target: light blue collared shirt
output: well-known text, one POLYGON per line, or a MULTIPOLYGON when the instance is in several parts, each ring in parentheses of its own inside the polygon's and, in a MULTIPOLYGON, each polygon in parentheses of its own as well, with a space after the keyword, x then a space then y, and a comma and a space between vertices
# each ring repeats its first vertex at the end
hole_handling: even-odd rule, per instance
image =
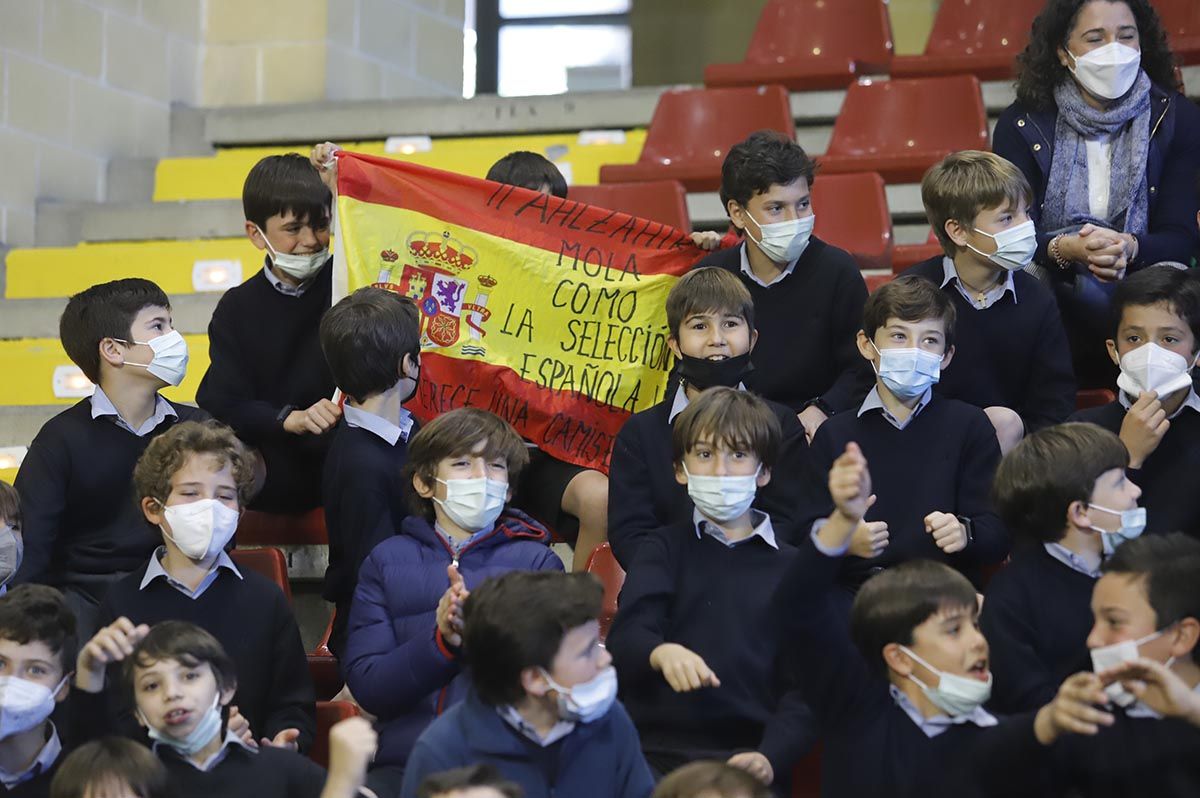
MULTIPOLYGON (((252 753, 257 753, 256 749, 246 743, 232 731, 227 730, 221 746, 214 754, 202 763, 196 763, 189 757, 179 754, 182 759, 199 771, 204 772, 210 771, 223 761, 226 757, 230 746, 236 745, 252 753)), ((155 740, 151 749, 157 753, 159 747, 165 744, 155 740)))
POLYGON ((534 727, 527 722, 513 706, 509 705, 496 707, 497 712, 505 722, 525 737, 544 748, 564 738, 576 729, 576 723, 571 721, 559 720, 543 738, 534 727))
POLYGON ((436 532, 449 546, 455 558, 459 557, 465 548, 479 539, 491 533, 495 528, 494 526, 490 528, 476 532, 466 539, 458 539, 445 532, 439 525, 435 523, 434 528, 436 532))
POLYGON ((840 548, 832 548, 825 545, 818 539, 818 532, 828 519, 819 519, 813 523, 810 536, 815 547, 820 553, 828 557, 838 558, 844 556, 850 547, 850 538, 848 537, 845 543, 840 548))
POLYGON ((789 262, 777 277, 776 277, 769 283, 765 282, 755 275, 750 265, 747 250, 748 243, 743 243, 740 250, 740 267, 741 273, 745 275, 751 280, 762 287, 767 288, 779 283, 791 274, 804 250, 796 259, 789 262))
POLYGON ((1099 568, 1091 568, 1083 558, 1075 552, 1056 542, 1043 543, 1045 550, 1050 556, 1077 572, 1093 579, 1098 579, 1101 575, 1099 568))
POLYGON ((933 738, 948 730, 951 726, 971 723, 982 728, 996 726, 999 721, 981 706, 969 713, 953 717, 941 714, 926 718, 900 689, 894 684, 889 686, 890 693, 897 706, 903 710, 908 716, 928 738, 933 738))
POLYGON ((96 419, 102 417, 108 417, 119 427, 139 437, 144 437, 158 427, 166 418, 171 417, 177 418, 178 414, 168 401, 160 395, 156 395, 154 412, 138 429, 134 429, 130 423, 121 416, 119 412, 101 388, 97 385, 91 398, 91 418, 96 419))
POLYGON ((267 280, 274 289, 285 296, 296 297, 302 296, 314 282, 315 276, 297 286, 292 286, 282 280, 273 272, 272 263, 269 256, 266 256, 263 271, 267 280))
POLYGON ((56 727, 51 721, 49 737, 29 767, 17 773, 10 773, 0 769, 0 782, 7 791, 11 791, 18 785, 35 777, 52 767, 61 754, 62 746, 56 727))
POLYGON ((953 280, 956 288, 959 292, 975 310, 983 310, 989 308, 1002 298, 1005 293, 1011 293, 1015 305, 1017 301, 1014 283, 1013 272, 1005 270, 1005 278, 987 291, 981 298, 964 286, 959 278, 955 265, 952 259, 948 257, 943 257, 944 277, 941 287, 943 288, 953 280))
POLYGON ((858 418, 873 410, 880 410, 884 418, 898 430, 903 430, 931 400, 932 388, 927 389, 921 396, 908 418, 902 421, 895 417, 882 402, 877 386, 871 389, 857 413, 858 418))
POLYGON ((162 565, 161 559, 165 553, 165 546, 160 546, 151 557, 145 574, 139 586, 139 590, 143 590, 157 578, 164 578, 168 584, 192 600, 196 600, 208 589, 218 576, 221 568, 225 568, 233 572, 239 579, 243 578, 240 572, 226 552, 220 552, 211 570, 194 592, 187 586, 170 575, 162 565))
POLYGON ((364 429, 376 435, 394 447, 400 439, 407 441, 413 424, 412 414, 404 408, 400 408, 400 416, 398 425, 379 415, 354 407, 347 403, 343 407, 343 416, 348 426, 364 429))
POLYGON ((702 533, 719 541, 729 548, 738 546, 756 537, 760 538, 774 549, 778 550, 777 540, 769 517, 766 513, 752 509, 751 516, 754 526, 752 533, 746 537, 738 540, 730 540, 719 526, 702 515, 698 509, 694 509, 693 518, 696 530, 697 539, 700 539, 702 533))
MULTIPOLYGON (((1179 408, 1168 419, 1172 420, 1182 413, 1185 408, 1189 408, 1200 413, 1200 396, 1198 396, 1194 388, 1190 389, 1186 398, 1179 408)), ((1118 390, 1118 399, 1122 406, 1128 411, 1132 406, 1133 402, 1136 397, 1131 398, 1123 391, 1118 390)))
MULTIPOLYGON (((674 396, 673 403, 668 418, 668 423, 673 424, 674 419, 688 407, 690 403, 686 393, 686 387, 681 381, 674 396)), ((736 390, 745 391, 744 383, 739 383, 736 390)))

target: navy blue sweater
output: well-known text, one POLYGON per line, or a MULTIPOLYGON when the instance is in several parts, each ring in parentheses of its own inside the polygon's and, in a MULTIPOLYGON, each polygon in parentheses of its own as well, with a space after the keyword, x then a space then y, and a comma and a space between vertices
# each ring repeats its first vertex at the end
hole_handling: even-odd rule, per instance
POLYGON ((648 798, 654 787, 652 776, 641 752, 636 728, 618 701, 607 714, 593 722, 579 725, 566 737, 544 748, 524 737, 501 718, 495 707, 484 704, 472 689, 465 699, 436 720, 417 740, 405 772, 401 798, 415 798, 422 779, 433 773, 478 763, 493 765, 503 777, 522 786, 526 798, 648 798))
POLYGON ((197 391, 197 403, 216 418, 231 426, 241 439, 261 452, 266 464, 266 482, 250 507, 269 512, 301 512, 321 505, 321 467, 330 436, 292 435, 283 430, 284 410, 306 409, 322 398, 332 399, 335 386, 320 346, 318 330, 321 317, 331 303, 332 258, 302 296, 285 296, 273 287, 261 270, 241 285, 227 291, 219 301, 209 325, 210 366, 197 391))
POLYGON ((1092 626, 1091 599, 1095 579, 1074 570, 1048 554, 1042 545, 1030 543, 1016 548, 1010 562, 989 581, 980 620, 981 628, 989 643, 991 668, 994 680, 990 707, 997 711, 1011 713, 1037 709, 1052 700, 1063 680, 1074 672, 1091 669, 1086 640, 1092 626))
POLYGON ((1001 562, 1009 552, 1009 535, 990 505, 990 488, 1000 455, 994 429, 981 409, 956 400, 932 396, 928 404, 899 431, 876 409, 858 417, 854 411, 837 415, 822 424, 812 442, 809 473, 799 493, 803 509, 797 516, 807 528, 816 520, 827 517, 834 507, 828 493, 828 472, 833 462, 851 441, 858 443, 869 464, 877 501, 868 511, 867 520, 889 523, 889 544, 879 556, 870 560, 846 557, 844 578, 849 585, 859 585, 872 570, 919 558, 943 561, 977 581, 979 566, 1001 562), (934 542, 924 525, 924 517, 933 511, 947 512, 972 520, 974 541, 961 551, 947 556, 934 542))
MULTIPOLYGON (((370 430, 349 426, 343 418, 336 429, 324 463, 322 491, 326 526, 329 540, 329 561, 325 576, 323 597, 335 605, 334 623, 329 645, 334 654, 340 657, 343 651, 350 607, 362 562, 378 543, 398 533, 407 514, 405 499, 411 489, 404 478, 403 469, 407 459, 407 440, 401 436, 393 446, 370 430)), ((408 439, 416 434, 418 427, 415 420, 408 439)))
MULTIPOLYGON (((955 356, 935 389, 942 396, 961 400, 980 407, 1001 406, 1010 408, 1021 416, 1027 433, 1065 421, 1075 407, 1075 384, 1067 339, 1053 294, 1035 278, 1021 270, 1012 274, 1016 299, 1008 292, 988 309, 975 309, 956 287, 953 280, 942 289, 953 302, 957 310, 954 341, 955 356)), ((904 274, 916 274, 940 285, 944 278, 943 259, 939 256, 914 265, 904 274)))
POLYGON ((177 798, 288 798, 318 798, 324 787, 327 771, 304 756, 294 751, 263 747, 254 753, 236 745, 229 745, 224 759, 207 771, 202 771, 167 747, 159 747, 157 752, 167 771, 171 794, 177 798))
MULTIPOLYGON (((1127 476, 1143 490, 1138 504, 1147 509, 1147 532, 1154 534, 1181 531, 1200 538, 1200 491, 1196 490, 1196 475, 1200 473, 1200 414, 1186 406, 1171 422, 1157 449, 1145 461, 1141 469, 1127 468, 1127 476)), ((1071 420, 1093 422, 1118 435, 1126 412, 1118 400, 1106 405, 1079 411, 1071 420)))
POLYGON ((766 289, 740 272, 741 246, 712 252, 699 261, 694 268, 709 266, 723 268, 739 276, 755 300, 755 323, 759 336, 751 358, 756 369, 746 379, 747 387, 798 412, 809 400, 820 399, 836 413, 854 407, 871 387, 872 371, 856 350, 855 337, 861 325, 867 290, 856 263, 848 253, 813 237, 789 275, 766 289))
MULTIPOLYGON (((610 461, 608 505, 608 539, 617 560, 627 569, 641 540, 657 528, 692 519, 693 506, 685 487, 676 481, 672 455, 670 413, 676 392, 672 387, 663 402, 630 417, 617 436, 610 461)), ((779 457, 771 473, 771 481, 759 491, 755 505, 771 516, 777 535, 783 540, 793 541, 798 537, 792 520, 795 510, 793 494, 796 484, 803 476, 808 447, 803 427, 789 407, 767 400, 780 423, 783 434, 779 457)))
POLYGON ((731 548, 707 534, 697 536, 695 523, 687 521, 658 530, 643 538, 621 590, 618 613, 606 641, 620 677, 622 699, 638 729, 647 755, 665 754, 683 759, 727 758, 737 751, 756 750, 766 755, 776 773, 784 775, 816 740, 817 730, 798 690, 792 689, 790 663, 783 661, 784 640, 773 606, 775 592, 797 553, 793 546, 780 542, 778 551, 757 536, 731 548), (721 681, 720 687, 677 694, 649 663, 651 651, 663 643, 677 643, 700 655, 721 681))

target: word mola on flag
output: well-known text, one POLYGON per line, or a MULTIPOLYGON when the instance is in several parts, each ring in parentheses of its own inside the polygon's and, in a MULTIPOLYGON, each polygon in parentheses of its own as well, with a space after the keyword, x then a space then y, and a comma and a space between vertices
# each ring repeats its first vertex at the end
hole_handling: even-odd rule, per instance
POLYGON ((486 409, 508 420, 522 436, 556 458, 606 472, 614 437, 629 415, 662 400, 671 363, 664 303, 672 284, 702 255, 684 231, 629 215, 494 182, 371 156, 339 151, 334 299, 366 285, 382 287, 410 297, 421 311, 421 386, 410 407, 423 420, 464 405, 486 409))

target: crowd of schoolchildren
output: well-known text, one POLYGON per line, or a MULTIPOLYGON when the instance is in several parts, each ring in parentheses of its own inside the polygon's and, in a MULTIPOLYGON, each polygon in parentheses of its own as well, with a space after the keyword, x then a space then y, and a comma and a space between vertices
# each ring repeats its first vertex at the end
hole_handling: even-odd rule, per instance
MULTIPOLYGON (((789 795, 796 763, 818 755, 824 796, 1200 796, 1200 405, 1192 374, 1200 353, 1200 274, 1168 264, 1134 263, 1112 289, 1105 347, 1118 375, 1111 402, 1076 412, 1076 370, 1054 292, 1028 270, 1038 248, 1029 182, 1017 167, 991 152, 955 152, 928 171, 921 186, 926 213, 943 251, 869 294, 852 256, 813 235, 816 165, 791 138, 760 130, 727 153, 720 191, 738 242, 695 234, 697 265, 673 285, 664 308, 674 362, 664 401, 629 418, 615 441, 609 475, 554 460, 492 414, 467 406, 419 423, 406 406, 421 384, 421 314, 407 297, 368 287, 332 303, 331 147, 261 160, 244 183, 246 235, 266 256, 261 271, 220 298, 209 327, 210 363, 192 408, 158 394, 184 380, 189 354, 162 289, 143 279, 109 281, 70 297, 60 321, 62 346, 97 389, 41 428, 12 486, 0 489, 0 786, 14 796, 401 796, 405 798, 760 798, 789 795), (304 756, 316 741, 315 695, 297 623, 280 588, 229 557, 243 510, 296 513, 323 506, 330 543, 324 597, 336 608, 330 645, 360 716, 329 730, 327 772, 304 756), (626 574, 613 626, 601 637, 602 586, 582 566, 605 539, 626 574), (551 527, 575 544, 571 569, 549 548, 551 527)), ((487 178, 565 197, 563 176, 540 155, 513 152, 487 178)))

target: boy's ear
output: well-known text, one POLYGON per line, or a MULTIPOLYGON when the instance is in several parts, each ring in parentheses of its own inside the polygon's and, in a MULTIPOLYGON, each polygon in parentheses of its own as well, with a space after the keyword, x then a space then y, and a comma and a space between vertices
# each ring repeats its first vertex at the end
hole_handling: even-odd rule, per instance
POLYGON ((757 478, 756 482, 757 488, 762 488, 769 484, 771 479, 771 469, 764 466, 761 469, 757 478))
POLYGON ((955 348, 952 344, 946 351, 943 356, 940 368, 945 370, 949 366, 955 353, 955 348))
POLYGON ((110 366, 117 367, 123 366, 125 361, 125 348, 113 338, 107 337, 100 340, 98 344, 98 350, 101 364, 107 362, 110 366))
POLYGON ((1067 508, 1065 516, 1065 523, 1080 529, 1088 529, 1090 524, 1087 514, 1087 508, 1084 502, 1077 500, 1070 503, 1067 508))
POLYGON ((948 219, 944 224, 944 230, 953 243, 960 247, 964 247, 968 240, 969 232, 966 227, 957 220, 953 219, 948 219))
POLYGON ((526 667, 521 671, 520 678, 523 690, 529 695, 539 698, 543 697, 552 690, 550 685, 540 668, 534 667, 526 667))
POLYGON ((220 691, 220 703, 222 707, 227 707, 232 700, 236 692, 236 685, 228 686, 220 691))
POLYGON ((667 346, 676 359, 681 361, 682 356, 678 341, 674 335, 668 335, 667 342, 667 346))
POLYGON ((892 642, 885 645, 882 650, 882 656, 889 670, 901 676, 906 677, 912 674, 913 670, 913 661, 901 648, 900 644, 892 642))
POLYGON ((1171 655, 1177 659, 1190 658, 1200 639, 1200 621, 1193 617, 1186 617, 1176 624, 1176 638, 1172 645, 1171 655))
POLYGON ((434 493, 434 487, 426 482, 420 474, 414 472, 412 479, 413 488, 419 497, 423 499, 429 499, 433 497, 434 493))
POLYGON ((1108 354, 1114 365, 1120 366, 1120 356, 1117 349, 1116 343, 1114 339, 1107 339, 1105 342, 1108 354))
POLYGON ((266 250, 266 243, 263 237, 263 234, 255 223, 246 219, 244 226, 245 233, 250 241, 258 250, 266 250))
POLYGON ((683 468, 682 462, 673 464, 675 478, 678 484, 686 487, 688 483, 687 475, 683 468))
POLYGON ((163 505, 156 498, 150 497, 143 497, 140 504, 143 514, 147 521, 157 527, 161 526, 164 520, 163 505))
POLYGON ((860 329, 856 336, 856 342, 859 353, 867 361, 874 363, 878 356, 873 346, 870 338, 866 335, 865 331, 860 329))
MULTIPOLYGON (((61 703, 68 697, 70 692, 72 679, 70 678, 65 678, 61 686, 54 695, 54 699, 56 703, 61 703)), ((63 675, 70 676, 70 672, 69 670, 63 675)))
POLYGON ((753 329, 751 333, 750 340, 749 351, 752 352, 755 346, 759 336, 759 333, 757 329, 753 329))
POLYGON ((731 199, 726 202, 726 210, 732 224, 740 231, 744 231, 746 223, 745 215, 745 211, 742 207, 736 200, 731 199))

